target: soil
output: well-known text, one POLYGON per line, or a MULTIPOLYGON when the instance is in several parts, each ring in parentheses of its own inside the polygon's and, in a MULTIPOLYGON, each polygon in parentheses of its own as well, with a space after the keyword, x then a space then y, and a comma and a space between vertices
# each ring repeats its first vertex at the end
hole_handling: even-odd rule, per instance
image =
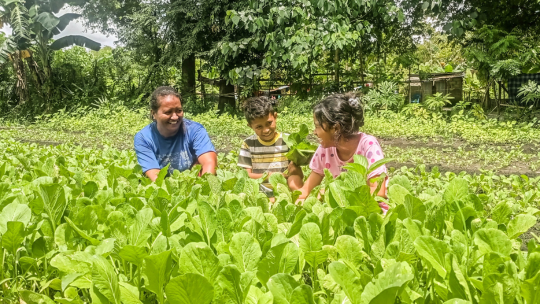
MULTIPOLYGON (((516 145, 500 144, 482 144, 472 143, 459 139, 455 139, 450 142, 448 141, 444 142, 442 141, 436 141, 432 139, 422 141, 404 138, 383 138, 385 137, 379 139, 382 146, 386 145, 404 148, 410 147, 427 148, 440 150, 457 149, 461 148, 466 151, 473 151, 483 146, 498 147, 504 150, 509 151, 516 148, 516 145)), ((535 154, 540 151, 540 145, 527 143, 520 146, 524 153, 535 154)))
POLYGON ((534 239, 533 233, 538 237, 540 237, 540 222, 537 222, 533 227, 519 237, 522 241, 521 251, 528 251, 527 244, 528 243, 530 239, 534 239))
POLYGON ((63 144, 62 142, 52 141, 33 140, 23 139, 18 139, 19 142, 26 143, 35 143, 40 145, 53 146, 57 146, 63 144))
MULTIPOLYGON (((430 164, 424 164, 426 172, 431 171, 433 167, 438 167, 440 173, 451 172, 458 173, 464 171, 469 174, 482 174, 482 170, 486 171, 481 165, 472 165, 465 167, 455 166, 451 166, 435 163, 430 164)), ((530 170, 529 166, 526 163, 517 161, 510 166, 494 171, 502 175, 526 175, 530 177, 535 177, 540 175, 540 172, 530 170)), ((398 169, 404 166, 411 168, 416 168, 418 164, 410 162, 389 162, 386 167, 392 167, 398 169)))

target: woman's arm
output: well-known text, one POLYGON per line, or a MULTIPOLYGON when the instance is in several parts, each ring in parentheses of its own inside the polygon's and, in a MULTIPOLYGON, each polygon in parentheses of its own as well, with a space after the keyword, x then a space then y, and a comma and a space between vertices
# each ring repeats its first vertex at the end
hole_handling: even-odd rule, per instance
POLYGON ((324 176, 312 171, 302 187, 299 189, 302 193, 299 198, 300 199, 305 199, 313 189, 321 183, 324 177, 324 176))
POLYGON ((200 163, 202 167, 201 171, 201 175, 205 175, 203 174, 208 173, 215 175, 216 174, 217 160, 217 154, 214 152, 208 152, 203 154, 198 157, 198 162, 200 163))

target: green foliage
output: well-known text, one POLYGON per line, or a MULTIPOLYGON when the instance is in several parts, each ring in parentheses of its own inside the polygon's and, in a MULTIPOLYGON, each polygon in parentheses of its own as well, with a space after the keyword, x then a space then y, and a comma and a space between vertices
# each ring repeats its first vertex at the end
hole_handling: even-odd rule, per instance
POLYGON ((536 106, 539 101, 540 103, 540 84, 537 83, 533 81, 529 81, 528 83, 524 84, 519 88, 519 92, 517 96, 517 97, 521 99, 524 103, 529 104, 536 106))
POLYGON ((426 98, 425 103, 425 107, 431 111, 437 112, 441 112, 443 107, 446 105, 451 104, 451 99, 453 99, 454 98, 449 95, 451 94, 447 94, 443 95, 442 93, 438 92, 433 95, 426 98))
MULTIPOLYGON (((410 31, 419 21, 419 8, 414 1, 398 4, 393 1, 376 1, 371 3, 352 1, 342 1, 332 4, 322 1, 317 2, 307 1, 271 1, 264 4, 252 3, 240 9, 228 11, 226 19, 228 25, 235 30, 247 30, 249 34, 238 38, 234 37, 219 44, 219 49, 224 56, 219 61, 219 66, 223 67, 238 58, 244 58, 250 53, 263 54, 258 61, 236 60, 235 69, 229 69, 228 78, 234 81, 247 82, 263 73, 262 69, 283 69, 291 72, 292 76, 315 72, 319 67, 318 57, 325 56, 335 65, 339 66, 340 58, 346 58, 352 55, 360 45, 363 49, 366 42, 376 40, 379 53, 382 47, 392 48, 390 41, 394 41, 394 47, 408 40, 401 35, 410 31), (407 22, 406 23, 404 9, 410 9, 407 22)), ((375 51, 372 47, 371 52, 375 51)))
MULTIPOLYGON (((535 288, 540 271, 536 264, 539 245, 533 238, 524 245, 519 239, 538 223, 538 178, 456 174, 404 168, 391 173, 387 203, 392 207, 384 217, 367 184, 366 175, 382 162, 366 168, 367 160, 357 155, 345 174, 323 182, 324 194, 319 200, 317 191, 300 206, 294 204, 292 192, 283 184, 276 187, 276 202, 272 205, 265 196, 257 193, 257 181, 246 182, 244 173, 219 169, 217 176, 197 177, 198 168, 181 173, 176 171, 158 184, 143 178, 134 153, 110 148, 86 149, 69 145, 39 146, 2 139, 0 145, 4 152, 0 157, 0 230, 4 252, 0 272, 5 284, 0 291, 6 301, 47 302, 62 299, 76 299, 83 302, 128 303, 150 302, 155 303, 316 303, 324 300, 357 303, 390 303, 412 299, 441 302, 504 299, 536 299, 535 288), (522 252, 521 247, 528 244, 528 253, 522 252)), ((215 119, 232 126, 234 119, 224 116, 215 119)), ((198 117, 210 121, 212 115, 198 117)), ((302 126, 299 135, 307 133, 302 126)))
POLYGON ((505 80, 512 76, 522 73, 534 73, 540 69, 540 63, 537 59, 538 45, 538 37, 523 34, 522 32, 516 31, 510 32, 486 25, 471 33, 464 42, 468 46, 465 50, 465 54, 471 65, 479 71, 480 75, 485 78, 505 80))
POLYGON ((378 112, 381 110, 386 110, 399 111, 403 107, 404 97, 402 94, 397 93, 398 89, 397 83, 388 81, 384 81, 380 83, 376 89, 372 89, 363 97, 363 101, 365 106, 365 111, 371 111, 378 112))
POLYGON ((304 166, 308 165, 316 150, 317 146, 310 142, 306 139, 309 133, 308 127, 304 124, 302 124, 298 132, 283 136, 283 138, 289 148, 289 152, 286 154, 287 158, 297 165, 300 166, 304 166))
POLYGON ((474 100, 478 100, 482 97, 483 89, 482 85, 477 76, 475 72, 473 74, 471 70, 467 70, 465 76, 463 86, 463 91, 465 99, 469 101, 474 100))

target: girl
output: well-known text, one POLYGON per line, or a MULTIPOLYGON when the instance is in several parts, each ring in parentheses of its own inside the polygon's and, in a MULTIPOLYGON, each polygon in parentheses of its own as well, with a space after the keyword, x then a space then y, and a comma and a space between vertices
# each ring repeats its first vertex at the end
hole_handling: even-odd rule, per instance
MULTIPOLYGON (((325 168, 329 170, 335 178, 340 175, 345 164, 353 162, 353 156, 357 154, 365 156, 368 160, 368 164, 371 165, 384 157, 382 150, 376 138, 370 135, 360 132, 359 129, 364 123, 363 110, 359 100, 352 92, 345 94, 335 94, 327 97, 315 106, 313 115, 315 127, 315 133, 321 143, 311 161, 310 165, 311 173, 300 189, 302 193, 299 199, 305 199, 314 187, 318 186, 323 180, 325 168)), ((377 177, 388 171, 384 165, 369 173, 368 180, 377 177)), ((377 195, 382 197, 386 197, 387 176, 377 195)), ((368 182, 373 194, 379 184, 368 182)), ((381 207, 384 211, 388 210, 388 205, 381 203, 381 207)))

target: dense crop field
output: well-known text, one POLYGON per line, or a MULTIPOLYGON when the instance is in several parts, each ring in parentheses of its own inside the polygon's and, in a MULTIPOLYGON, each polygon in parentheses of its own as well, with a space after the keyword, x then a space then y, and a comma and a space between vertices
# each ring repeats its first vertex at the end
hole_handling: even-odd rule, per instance
POLYGON ((111 148, 88 149, 67 145, 53 147, 0 140, 0 230, 3 250, 0 272, 2 303, 210 303, 538 303, 540 299, 540 241, 534 233, 538 231, 538 178, 485 174, 475 175, 447 173, 404 168, 392 170, 389 193, 390 210, 384 217, 366 185, 363 159, 338 179, 325 179, 322 186, 325 194, 318 199, 319 188, 300 206, 293 204, 298 193, 290 193, 283 180, 273 179, 278 195, 273 205, 258 190, 257 181, 249 179, 243 172, 234 170, 234 157, 220 156, 221 166, 217 176, 197 177, 197 171, 178 173, 153 183, 142 177, 133 152, 111 148))

